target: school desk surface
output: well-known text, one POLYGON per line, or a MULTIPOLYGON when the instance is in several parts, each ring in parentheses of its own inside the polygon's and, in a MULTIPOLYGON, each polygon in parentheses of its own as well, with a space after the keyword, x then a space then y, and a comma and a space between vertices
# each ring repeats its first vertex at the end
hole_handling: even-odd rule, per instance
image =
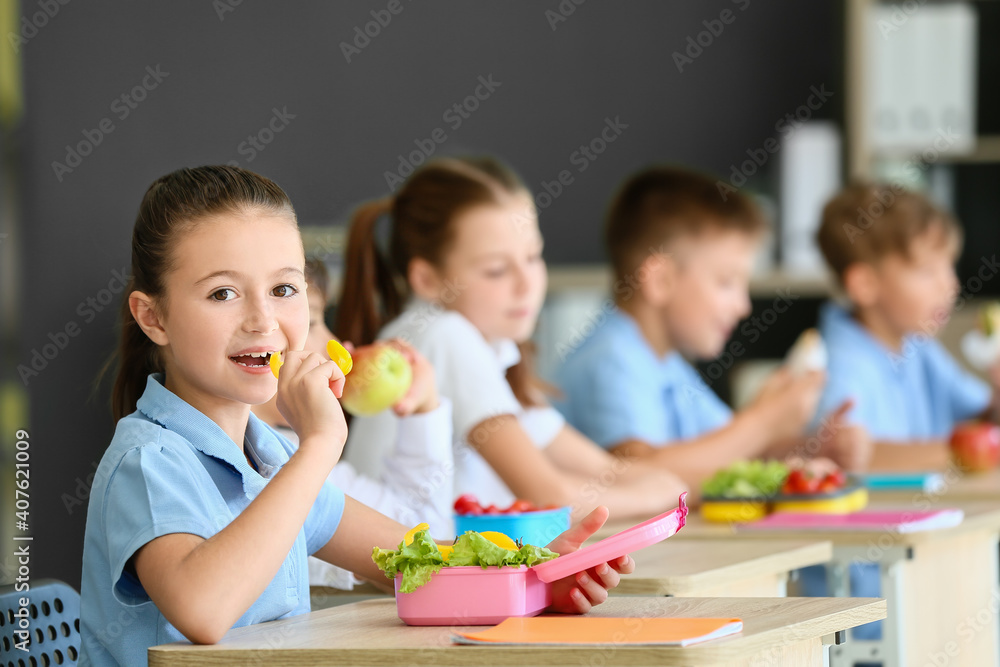
POLYGON ((620 585, 611 593, 626 595, 665 595, 691 597, 752 597, 785 596, 789 573, 800 568, 828 563, 832 558, 832 544, 828 541, 780 540, 746 540, 737 546, 725 539, 679 540, 672 538, 632 554, 637 567, 633 574, 623 576, 620 585))
MULTIPOLYGON (((865 560, 879 564, 882 596, 888 603, 888 619, 883 625, 882 641, 852 641, 831 651, 831 666, 849 665, 852 659, 870 658, 900 665, 921 664, 943 654, 950 666, 996 665, 1000 659, 1000 629, 996 621, 1000 599, 998 540, 1000 536, 1000 503, 993 501, 973 501, 956 497, 943 497, 934 508, 958 507, 966 513, 962 524, 951 528, 902 534, 891 531, 773 531, 738 529, 731 525, 709 523, 692 513, 686 526, 670 540, 726 539, 736 541, 810 539, 832 542, 831 578, 835 595, 848 594, 848 564, 853 560, 865 560)), ((868 509, 928 509, 905 499, 889 500, 874 495, 868 509)), ((605 526, 594 538, 605 537, 626 525, 605 526)))
POLYGON ((886 617, 885 600, 862 598, 700 598, 617 597, 593 609, 592 615, 610 617, 739 617, 745 625, 742 634, 688 647, 615 645, 606 647, 486 646, 457 646, 449 640, 453 631, 475 631, 467 627, 407 627, 397 618, 394 599, 371 600, 327 609, 289 619, 233 630, 216 645, 202 646, 180 643, 163 645, 149 649, 149 667, 173 665, 218 666, 256 664, 292 667, 338 664, 367 665, 480 665, 522 667, 529 665, 576 666, 583 664, 681 666, 738 666, 756 664, 803 667, 823 665, 824 644, 834 643, 840 631, 886 617))

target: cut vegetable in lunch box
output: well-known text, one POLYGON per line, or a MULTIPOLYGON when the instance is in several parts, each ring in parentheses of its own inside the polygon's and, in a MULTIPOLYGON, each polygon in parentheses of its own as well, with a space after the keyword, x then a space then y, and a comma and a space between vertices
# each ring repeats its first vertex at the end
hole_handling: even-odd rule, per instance
POLYGON ((732 523, 749 523, 763 518, 772 512, 790 511, 835 514, 844 514, 857 511, 867 506, 868 492, 859 481, 850 478, 833 462, 827 459, 795 460, 790 466, 780 462, 741 461, 719 471, 703 485, 701 513, 705 520, 732 523))
POLYGON ((461 533, 468 531, 494 531, 502 533, 513 539, 538 544, 546 544, 570 527, 570 508, 553 505, 539 507, 524 499, 515 499, 508 507, 499 507, 493 504, 483 507, 473 494, 464 494, 454 502, 456 532, 461 533))
POLYGON ((386 576, 394 580, 398 616, 408 625, 493 625, 507 618, 533 616, 540 613, 552 603, 551 587, 553 582, 616 559, 670 537, 684 526, 688 510, 681 494, 678 509, 667 512, 575 552, 559 555, 544 547, 512 540, 505 534, 469 531, 461 534, 451 546, 436 544, 422 524, 412 528, 396 550, 374 548, 372 558, 386 576))

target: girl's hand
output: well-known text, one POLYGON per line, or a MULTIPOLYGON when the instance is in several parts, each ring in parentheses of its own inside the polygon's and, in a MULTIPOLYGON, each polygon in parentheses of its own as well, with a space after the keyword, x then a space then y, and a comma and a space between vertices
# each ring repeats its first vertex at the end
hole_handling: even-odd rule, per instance
MULTIPOLYGON (((620 581, 619 573, 628 574, 634 572, 635 564, 630 555, 625 555, 613 561, 601 564, 584 572, 580 572, 553 583, 552 591, 553 601, 547 611, 583 614, 591 610, 593 606, 603 603, 608 598, 608 590, 616 587, 620 581)), ((609 509, 600 505, 578 523, 553 540, 547 547, 553 551, 562 555, 577 551, 585 541, 604 525, 609 515, 609 509)))
POLYGON ((278 379, 277 406, 281 414, 299 437, 301 450, 321 442, 332 459, 331 466, 339 459, 347 436, 347 427, 343 411, 337 399, 342 395, 345 381, 344 375, 336 363, 314 352, 288 351, 284 356, 278 379))
POLYGON ((436 387, 434 369, 425 357, 409 344, 401 339, 396 338, 387 341, 401 353, 411 366, 413 378, 410 388, 404 396, 392 407, 396 415, 402 417, 410 415, 429 412, 437 408, 439 404, 439 399, 436 387))

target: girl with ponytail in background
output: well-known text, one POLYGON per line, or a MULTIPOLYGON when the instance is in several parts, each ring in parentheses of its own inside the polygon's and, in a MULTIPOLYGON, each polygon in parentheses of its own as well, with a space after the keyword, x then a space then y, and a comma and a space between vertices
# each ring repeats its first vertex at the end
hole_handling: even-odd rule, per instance
MULTIPOLYGON (((409 177, 394 197, 363 204, 353 216, 346 255, 346 266, 335 331, 341 338, 362 346, 377 338, 399 338, 412 344, 434 367, 439 394, 451 400, 455 439, 455 496, 471 493, 484 505, 506 506, 519 497, 540 506, 571 505, 575 516, 582 516, 599 504, 606 505, 617 518, 653 516, 674 506, 685 485, 675 476, 634 462, 616 459, 571 428, 545 400, 545 386, 533 375, 530 339, 546 292, 546 268, 542 256, 542 239, 531 195, 513 172, 492 158, 433 160, 409 177), (376 227, 381 217, 389 217, 390 227, 386 257, 380 249, 376 227)), ((377 477, 393 440, 396 426, 390 414, 354 419, 345 458, 366 474, 377 477)))

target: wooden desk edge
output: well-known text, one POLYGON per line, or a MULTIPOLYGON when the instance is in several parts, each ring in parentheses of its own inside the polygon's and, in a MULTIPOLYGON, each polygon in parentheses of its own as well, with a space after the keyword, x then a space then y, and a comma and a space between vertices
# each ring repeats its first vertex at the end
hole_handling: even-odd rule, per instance
POLYGON ((740 582, 758 576, 775 575, 809 566, 829 563, 833 557, 833 545, 828 539, 804 544, 781 554, 763 556, 704 573, 689 575, 679 575, 662 578, 645 577, 634 575, 623 577, 620 585, 616 590, 617 594, 638 595, 685 595, 708 589, 740 582))
MULTIPOLYGON (((275 667, 299 667, 322 664, 387 665, 400 664, 445 666, 452 665, 487 665, 519 667, 525 664, 533 664, 569 667, 589 662, 597 650, 607 649, 624 659, 609 664, 681 667, 695 663, 709 665, 742 659, 772 649, 779 649, 810 640, 819 640, 836 632, 887 618, 887 604, 883 598, 854 599, 856 605, 746 636, 735 636, 688 647, 664 646, 607 647, 603 646, 542 647, 538 646, 444 646, 385 649, 376 646, 371 648, 303 648, 294 650, 242 648, 213 645, 192 650, 191 644, 177 643, 151 647, 148 651, 149 667, 196 665, 202 666, 247 665, 249 660, 275 667)), ((731 598, 727 601, 737 601, 741 598, 731 598)))

